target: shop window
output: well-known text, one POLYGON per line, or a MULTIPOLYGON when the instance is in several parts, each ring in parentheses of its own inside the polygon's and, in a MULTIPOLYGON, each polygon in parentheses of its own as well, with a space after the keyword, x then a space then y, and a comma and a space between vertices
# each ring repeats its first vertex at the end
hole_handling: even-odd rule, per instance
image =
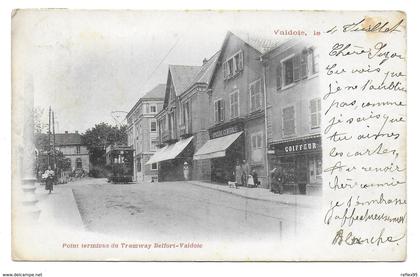
POLYGON ((152 120, 150 123, 150 131, 152 132, 156 132, 157 130, 157 124, 155 120, 152 120))
POLYGON ((235 118, 239 116, 239 90, 236 90, 230 94, 230 114, 231 118, 235 118))
POLYGON ((158 168, 158 167, 157 163, 152 163, 151 166, 151 170, 157 170, 158 168))
POLYGON ((284 108, 282 117, 283 119, 283 135, 286 136, 294 135, 295 133, 295 113, 294 106, 289 106, 291 107, 284 108))
POLYGON ((311 128, 319 128, 321 124, 321 99, 319 98, 315 98, 317 99, 312 99, 310 102, 310 106, 311 124, 311 128))
POLYGON ((251 112, 260 109, 262 106, 262 96, 261 79, 258 80, 254 82, 249 85, 250 99, 250 106, 251 112))
POLYGON ((244 52, 240 51, 234 55, 226 60, 223 64, 223 69, 224 79, 227 80, 233 77, 238 73, 243 70, 243 53, 244 52))
POLYGON ((224 101, 221 99, 214 101, 214 107, 215 121, 216 123, 225 121, 224 120, 224 101))

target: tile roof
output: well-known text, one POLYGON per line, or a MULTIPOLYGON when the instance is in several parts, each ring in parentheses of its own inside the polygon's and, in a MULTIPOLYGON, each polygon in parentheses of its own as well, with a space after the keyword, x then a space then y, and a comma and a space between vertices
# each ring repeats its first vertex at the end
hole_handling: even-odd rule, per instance
POLYGON ((208 84, 210 80, 217 63, 218 58, 220 54, 220 51, 218 51, 205 63, 202 65, 199 71, 195 77, 191 85, 195 84, 196 83, 201 83, 208 84))
MULTIPOLYGON (((78 133, 62 133, 58 134, 55 134, 55 142, 56 146, 67 145, 81 145, 82 143, 82 139, 80 134, 78 133)), ((51 135, 51 140, 53 140, 53 138, 51 135)))
POLYGON ((196 66, 176 65, 169 65, 169 70, 171 74, 172 80, 175 90, 175 92, 177 96, 183 93, 191 84, 194 78, 200 70, 201 68, 200 66, 196 66))
POLYGON ((263 54, 277 47, 288 40, 289 39, 285 38, 279 39, 278 36, 265 36, 261 34, 255 34, 237 30, 235 31, 230 31, 231 33, 239 38, 256 50, 263 54))
POLYGON ((166 84, 158 84, 158 85, 148 92, 142 97, 139 99, 154 99, 158 98, 163 99, 165 95, 166 84))

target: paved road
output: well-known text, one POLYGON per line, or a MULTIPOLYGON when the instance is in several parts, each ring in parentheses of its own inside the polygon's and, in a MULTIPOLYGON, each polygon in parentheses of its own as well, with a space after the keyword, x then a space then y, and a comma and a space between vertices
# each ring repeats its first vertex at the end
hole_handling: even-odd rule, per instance
POLYGON ((279 239, 289 232, 294 233, 299 226, 299 222, 308 216, 308 209, 263 201, 246 199, 238 196, 181 182, 150 183, 121 185, 109 184, 102 180, 89 180, 73 186, 73 192, 86 228, 91 231, 133 238, 143 239, 147 238, 199 240, 203 239, 218 240, 224 239, 231 240, 268 240, 279 239))

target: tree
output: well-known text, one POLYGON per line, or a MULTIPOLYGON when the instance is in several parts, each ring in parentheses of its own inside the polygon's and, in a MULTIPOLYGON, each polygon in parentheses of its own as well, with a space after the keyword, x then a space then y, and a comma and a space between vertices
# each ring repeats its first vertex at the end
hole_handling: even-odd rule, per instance
POLYGON ((105 162, 106 164, 105 155, 106 148, 110 145, 117 144, 121 144, 125 145, 127 141, 126 126, 124 125, 120 127, 116 126, 112 126, 106 123, 102 122, 87 130, 82 136, 82 142, 87 148, 89 152, 90 161, 93 169, 91 171, 92 176, 97 177, 104 177, 105 162))

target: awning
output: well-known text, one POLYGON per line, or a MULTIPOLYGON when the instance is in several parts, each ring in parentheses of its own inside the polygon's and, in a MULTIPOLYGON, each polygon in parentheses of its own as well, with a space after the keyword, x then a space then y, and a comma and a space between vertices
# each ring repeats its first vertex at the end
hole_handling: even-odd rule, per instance
POLYGON ((243 132, 243 131, 232 134, 207 141, 194 155, 193 159, 196 160, 208 159, 220 157, 224 157, 226 154, 226 150, 232 143, 236 141, 243 132))
POLYGON ((186 148, 193 138, 192 135, 191 137, 179 141, 173 144, 169 145, 166 146, 158 150, 149 160, 146 164, 147 165, 167 160, 175 159, 182 151, 186 148))

